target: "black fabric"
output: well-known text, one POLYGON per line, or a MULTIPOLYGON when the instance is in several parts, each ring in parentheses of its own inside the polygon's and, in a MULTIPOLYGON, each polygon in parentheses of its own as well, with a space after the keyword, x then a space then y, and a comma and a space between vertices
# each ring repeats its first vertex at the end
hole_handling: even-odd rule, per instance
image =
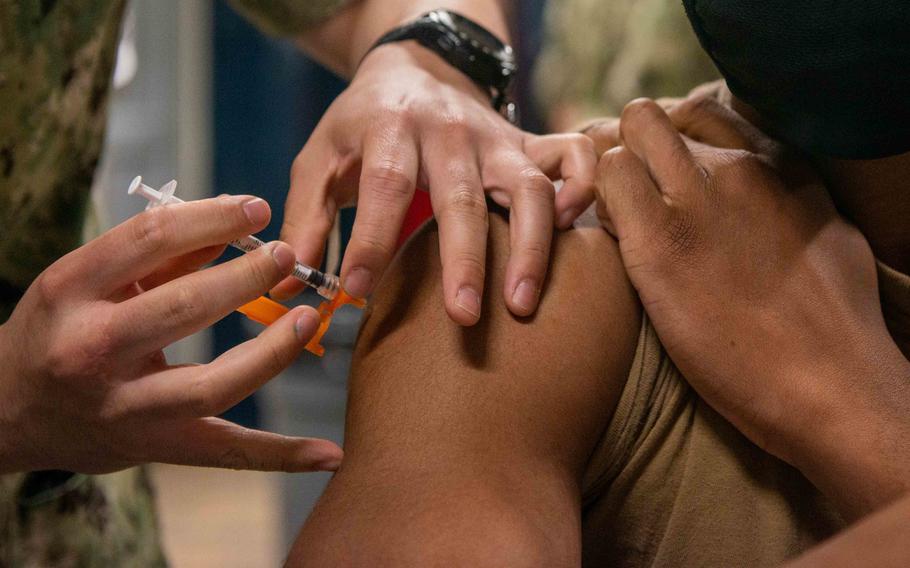
POLYGON ((683 0, 689 18, 702 44, 726 79, 733 94, 756 109, 776 136, 806 151, 838 158, 859 159, 878 158, 910 151, 910 0, 683 0))

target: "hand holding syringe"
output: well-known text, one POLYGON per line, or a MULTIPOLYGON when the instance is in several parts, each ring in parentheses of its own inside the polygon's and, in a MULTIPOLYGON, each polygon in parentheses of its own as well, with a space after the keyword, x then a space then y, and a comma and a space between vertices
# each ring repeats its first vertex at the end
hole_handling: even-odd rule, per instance
MULTIPOLYGON (((326 274, 297 261, 292 275, 314 289, 323 297, 330 301, 321 303, 318 310, 321 318, 320 328, 307 346, 307 350, 321 357, 325 350, 320 344, 321 339, 327 330, 335 310, 347 303, 363 309, 366 300, 353 298, 346 294, 341 287, 337 276, 326 274)), ((174 195, 177 185, 177 181, 171 181, 158 191, 142 183, 141 176, 137 176, 130 184, 128 194, 138 194, 150 201, 146 209, 172 204, 185 202, 174 195)), ((237 310, 251 319, 265 325, 270 325, 289 310, 282 305, 264 297, 243 306, 237 310)), ((250 235, 232 241, 228 244, 248 254, 267 244, 258 238, 250 235)))

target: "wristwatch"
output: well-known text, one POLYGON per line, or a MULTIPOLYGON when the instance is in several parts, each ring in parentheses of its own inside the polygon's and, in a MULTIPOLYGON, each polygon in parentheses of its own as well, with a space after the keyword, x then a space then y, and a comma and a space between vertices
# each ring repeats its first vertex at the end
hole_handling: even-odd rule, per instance
POLYGON ((473 80, 476 84, 489 93, 493 107, 515 125, 518 120, 518 108, 509 95, 509 88, 518 70, 513 49, 479 24, 464 16, 448 10, 435 10, 420 16, 417 20, 394 29, 379 38, 370 51, 384 44, 412 40, 432 51, 473 80))

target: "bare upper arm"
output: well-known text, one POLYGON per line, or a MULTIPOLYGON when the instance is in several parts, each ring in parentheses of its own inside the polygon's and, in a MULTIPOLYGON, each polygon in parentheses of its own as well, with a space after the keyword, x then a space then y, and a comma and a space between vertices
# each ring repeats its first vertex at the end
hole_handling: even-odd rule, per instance
POLYGON ((615 243, 599 228, 560 233, 555 240, 549 279, 535 317, 517 318, 508 313, 500 294, 509 240, 507 221, 491 213, 484 315, 476 326, 463 329, 449 320, 443 305, 436 225, 429 224, 404 247, 378 288, 358 340, 350 386, 344 463, 298 539, 292 559, 320 565, 383 559, 397 565, 421 564, 431 560, 464 561, 474 565, 483 558, 492 564, 569 565, 579 558, 579 483, 585 464, 608 422, 628 373, 640 327, 640 309, 624 273, 615 243))

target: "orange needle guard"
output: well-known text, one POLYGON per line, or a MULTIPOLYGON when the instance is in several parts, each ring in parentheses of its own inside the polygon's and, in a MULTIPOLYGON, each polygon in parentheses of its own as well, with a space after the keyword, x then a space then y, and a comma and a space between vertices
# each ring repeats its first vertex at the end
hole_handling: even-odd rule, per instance
MULTIPOLYGON (((321 302, 317 310, 320 317, 320 323, 316 332, 306 346, 306 350, 320 357, 324 355, 325 350, 320 342, 329 328, 333 316, 336 310, 345 305, 351 305, 362 310, 366 305, 366 300, 351 297, 341 288, 333 300, 321 302)), ((266 326, 271 325, 291 310, 285 306, 265 297, 260 298, 242 306, 236 310, 251 320, 266 326)))

